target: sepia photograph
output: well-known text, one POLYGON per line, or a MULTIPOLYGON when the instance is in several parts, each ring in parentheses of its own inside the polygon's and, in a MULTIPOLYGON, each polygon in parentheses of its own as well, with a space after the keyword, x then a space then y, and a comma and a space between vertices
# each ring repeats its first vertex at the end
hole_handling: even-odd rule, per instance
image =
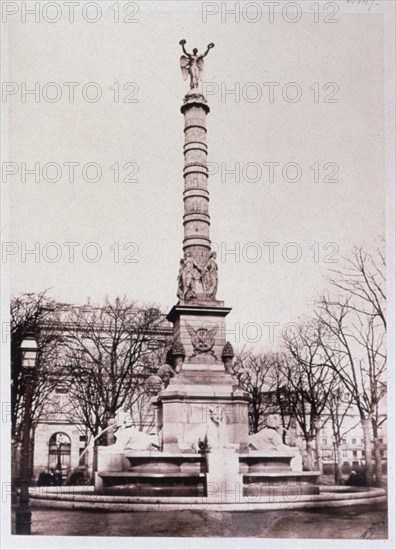
POLYGON ((1 152, 1 549, 290 548, 390 549, 395 547, 395 282, 395 4, 393 0, 245 1, 3 0, 1 5, 1 152))

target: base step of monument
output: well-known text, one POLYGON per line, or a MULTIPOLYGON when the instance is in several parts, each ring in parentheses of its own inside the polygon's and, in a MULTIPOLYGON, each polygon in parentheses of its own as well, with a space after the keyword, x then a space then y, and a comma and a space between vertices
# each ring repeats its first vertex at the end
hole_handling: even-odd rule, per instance
POLYGON ((257 481, 258 480, 247 482, 244 478, 243 495, 246 496, 260 498, 269 497, 284 497, 286 501, 294 501, 303 495, 319 495, 319 487, 314 484, 296 481, 297 482, 288 482, 284 483, 280 482, 272 483, 257 481))
POLYGON ((129 463, 129 472, 135 472, 143 475, 147 473, 154 472, 163 475, 171 475, 179 473, 181 477, 190 473, 195 474, 205 473, 205 461, 203 455, 196 453, 163 453, 126 452, 125 457, 129 463))
POLYGON ((161 496, 165 497, 180 496, 197 497, 206 495, 206 479, 204 473, 193 473, 171 472, 165 474, 160 472, 130 472, 101 472, 97 475, 101 480, 99 493, 104 495, 145 496, 161 496))
POLYGON ((316 471, 307 472, 309 471, 298 472, 290 471, 280 472, 262 471, 243 474, 243 493, 247 496, 283 496, 287 499, 294 499, 301 495, 312 495, 319 494, 319 487, 317 483, 320 472, 316 471))
POLYGON ((145 472, 125 471, 123 472, 100 472, 98 475, 104 479, 105 477, 106 480, 115 479, 131 480, 140 478, 145 479, 160 478, 158 479, 189 478, 205 478, 205 473, 197 472, 189 472, 185 473, 179 472, 170 472, 166 473, 156 472, 145 472))
POLYGON ((321 472, 317 471, 305 471, 301 472, 289 471, 263 471, 259 472, 255 472, 243 473, 243 478, 250 478, 254 479, 261 478, 267 478, 272 480, 285 481, 303 481, 312 482, 316 481, 321 472))
POLYGON ((266 472, 266 471, 271 472, 272 471, 277 473, 292 472, 291 462, 295 455, 295 452, 277 451, 268 452, 262 451, 252 451, 249 453, 239 454, 240 469, 241 473, 246 474, 266 472))

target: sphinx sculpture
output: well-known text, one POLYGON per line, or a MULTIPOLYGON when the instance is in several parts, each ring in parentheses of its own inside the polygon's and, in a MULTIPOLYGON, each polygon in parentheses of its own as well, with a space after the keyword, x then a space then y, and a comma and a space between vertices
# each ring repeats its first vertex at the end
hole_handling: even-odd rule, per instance
POLYGON ((110 451, 122 452, 126 450, 158 450, 160 445, 158 434, 150 434, 144 433, 132 426, 124 423, 119 425, 115 434, 116 440, 114 444, 107 447, 110 451))
POLYGON ((293 471, 302 471, 302 458, 298 447, 292 447, 284 444, 280 435, 275 429, 266 427, 256 433, 249 436, 249 446, 252 450, 267 451, 287 451, 295 453, 290 464, 293 471))
POLYGON ((206 423, 193 426, 186 425, 182 436, 178 440, 178 446, 182 452, 190 451, 197 452, 207 450, 223 448, 227 446, 226 423, 223 410, 221 406, 214 406, 209 409, 209 417, 206 423))
POLYGON ((256 450, 271 450, 278 451, 287 449, 291 448, 283 443, 282 439, 278 432, 274 429, 270 428, 263 428, 258 432, 249 436, 249 447, 256 450))

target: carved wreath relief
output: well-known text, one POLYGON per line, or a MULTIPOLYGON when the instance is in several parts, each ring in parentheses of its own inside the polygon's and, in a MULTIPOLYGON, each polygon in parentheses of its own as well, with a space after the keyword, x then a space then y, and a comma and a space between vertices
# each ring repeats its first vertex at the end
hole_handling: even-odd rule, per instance
POLYGON ((200 354, 210 353, 216 360, 216 356, 214 353, 213 348, 215 344, 215 336, 218 330, 218 326, 216 325, 209 329, 202 327, 195 330, 190 324, 186 323, 187 329, 191 338, 191 342, 193 347, 193 353, 190 358, 190 359, 200 354))

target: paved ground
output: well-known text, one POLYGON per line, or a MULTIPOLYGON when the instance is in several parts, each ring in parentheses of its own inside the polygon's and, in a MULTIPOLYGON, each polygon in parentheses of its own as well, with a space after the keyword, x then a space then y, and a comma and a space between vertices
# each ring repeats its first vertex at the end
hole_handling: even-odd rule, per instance
POLYGON ((321 538, 357 539, 362 538, 387 539, 386 505, 378 505, 374 507, 365 506, 305 511, 234 512, 150 512, 113 513, 68 511, 33 508, 32 534, 38 535, 89 536, 176 536, 226 537, 321 538))

